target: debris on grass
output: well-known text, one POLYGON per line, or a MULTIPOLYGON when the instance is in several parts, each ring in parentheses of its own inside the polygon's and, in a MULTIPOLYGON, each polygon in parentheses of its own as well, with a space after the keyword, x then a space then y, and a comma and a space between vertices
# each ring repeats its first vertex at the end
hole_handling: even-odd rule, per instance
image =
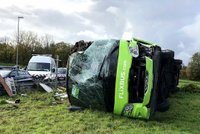
POLYGON ((13 95, 16 95, 17 94, 16 89, 16 88, 13 77, 9 78, 5 78, 5 81, 11 91, 13 95))
POLYGON ((18 99, 14 101, 6 100, 2 100, 0 103, 1 104, 8 104, 13 107, 16 108, 18 108, 21 100, 19 99, 18 99))
POLYGON ((25 97, 29 96, 26 94, 21 94, 21 96, 25 97))
POLYGON ((71 106, 67 108, 68 110, 72 112, 77 111, 83 111, 84 109, 84 108, 76 106, 71 106))
MULTIPOLYGON (((0 74, 0 85, 2 85, 3 89, 6 91, 9 96, 13 96, 14 95, 12 91, 12 89, 10 89, 10 87, 5 81, 0 74)), ((1 92, 1 91, 0 90, 0 92, 1 92)))
POLYGON ((47 85, 43 83, 39 83, 39 84, 44 90, 48 92, 48 93, 53 92, 53 89, 47 85))
POLYGON ((54 97, 67 98, 69 96, 65 93, 55 93, 54 97))
POLYGON ((12 101, 6 100, 5 102, 9 104, 19 104, 20 103, 20 99, 16 99, 18 100, 12 101))
POLYGON ((55 102, 52 104, 63 104, 66 100, 68 97, 67 92, 66 94, 66 89, 63 87, 58 87, 55 92, 54 97, 53 95, 55 102))

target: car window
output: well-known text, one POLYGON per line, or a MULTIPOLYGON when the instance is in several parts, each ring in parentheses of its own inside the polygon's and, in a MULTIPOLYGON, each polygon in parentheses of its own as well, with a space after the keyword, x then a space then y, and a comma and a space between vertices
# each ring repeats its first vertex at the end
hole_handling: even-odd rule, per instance
POLYGON ((11 76, 17 76, 17 71, 15 70, 11 72, 10 75, 11 76))
POLYGON ((19 70, 18 73, 20 76, 26 76, 31 74, 27 73, 29 72, 24 70, 19 70))
POLYGON ((12 71, 8 70, 0 70, 0 75, 3 77, 5 77, 12 71))
POLYGON ((19 70, 18 72, 19 76, 26 75, 25 71, 23 71, 19 70))
POLYGON ((58 68, 58 73, 62 74, 66 74, 66 69, 64 68, 58 68))

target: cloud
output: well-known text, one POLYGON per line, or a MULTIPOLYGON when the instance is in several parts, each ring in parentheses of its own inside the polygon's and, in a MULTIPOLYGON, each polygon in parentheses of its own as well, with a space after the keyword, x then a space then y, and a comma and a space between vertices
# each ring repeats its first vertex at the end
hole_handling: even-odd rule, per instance
POLYGON ((53 10, 57 10, 63 13, 70 14, 70 13, 79 12, 88 12, 90 8, 93 4, 93 1, 91 0, 72 0, 74 1, 68 0, 61 0, 57 1, 51 0, 28 0, 30 1, 24 0, 17 0, 17 2, 14 0, 1 0, 1 3, 0 8, 6 8, 12 6, 14 6, 22 9, 26 9, 28 10, 30 8, 49 10, 49 9, 53 10))
POLYGON ((88 39, 89 36, 91 40, 103 39, 107 38, 107 35, 101 34, 100 35, 94 32, 87 30, 83 30, 85 31, 81 31, 77 33, 77 36, 84 38, 82 39, 86 38, 87 41, 88 39))
POLYGON ((185 46, 183 42, 180 42, 177 46, 178 48, 183 49, 185 48, 185 46))
POLYGON ((179 53, 178 54, 176 57, 178 59, 185 59, 184 62, 184 65, 187 65, 185 63, 189 63, 189 61, 192 56, 188 53, 184 51, 183 51, 179 53))
POLYGON ((112 14, 117 15, 118 15, 120 11, 119 10, 117 7, 111 6, 107 8, 106 11, 112 14))
POLYGON ((181 29, 187 37, 192 39, 193 40, 190 44, 190 46, 191 48, 199 51, 200 49, 200 36, 199 38, 200 32, 200 14, 195 17, 195 21, 191 24, 185 26, 181 29))
POLYGON ((131 31, 129 32, 124 32, 122 36, 122 39, 129 40, 131 40, 133 36, 132 32, 131 31))
POLYGON ((13 36, 13 34, 17 29, 17 16, 21 15, 25 17, 20 22, 20 29, 26 31, 33 31, 42 34, 46 33, 54 36, 54 41, 60 41, 73 42, 84 39, 85 40, 93 40, 105 38, 121 38, 125 32, 132 32, 134 37, 143 39, 160 45, 164 48, 174 50, 176 53, 176 57, 183 59, 186 65, 194 52, 199 51, 200 45, 200 38, 198 37, 200 34, 200 1, 190 0, 178 0, 171 2, 167 0, 158 1, 156 0, 147 0, 149 1, 142 0, 138 1, 134 0, 122 0, 124 1, 116 0, 76 0, 72 1, 66 0, 52 1, 42 0, 18 0, 17 2, 13 0, 2 0, 0 6, 0 37, 9 36, 13 36))

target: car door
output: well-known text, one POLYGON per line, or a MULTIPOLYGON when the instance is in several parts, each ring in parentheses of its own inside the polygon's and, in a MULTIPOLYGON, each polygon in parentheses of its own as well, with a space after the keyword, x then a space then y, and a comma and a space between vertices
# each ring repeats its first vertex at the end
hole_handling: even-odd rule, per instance
POLYGON ((22 80, 26 79, 26 77, 24 71, 20 70, 18 70, 18 72, 20 80, 22 80))
POLYGON ((21 84, 21 86, 33 86, 34 85, 34 81, 30 74, 27 72, 29 71, 21 70, 18 72, 21 79, 17 82, 21 84))
POLYGON ((16 70, 12 70, 8 76, 11 77, 15 80, 19 80, 20 79, 18 73, 18 71, 16 70))

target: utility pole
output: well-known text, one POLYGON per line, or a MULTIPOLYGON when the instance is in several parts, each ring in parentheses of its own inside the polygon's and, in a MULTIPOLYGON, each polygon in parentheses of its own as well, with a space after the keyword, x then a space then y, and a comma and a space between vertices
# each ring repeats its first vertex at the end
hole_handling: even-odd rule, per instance
POLYGON ((15 48, 17 48, 16 61, 16 65, 18 68, 18 56, 19 58, 18 54, 19 55, 18 53, 19 41, 19 31, 20 33, 19 29, 19 25, 20 19, 21 19, 25 18, 22 16, 18 16, 18 22, 17 35, 17 47, 15 48))
POLYGON ((56 83, 55 87, 57 90, 58 82, 58 77, 57 79, 58 75, 58 66, 59 60, 59 56, 57 54, 56 59, 56 83))

